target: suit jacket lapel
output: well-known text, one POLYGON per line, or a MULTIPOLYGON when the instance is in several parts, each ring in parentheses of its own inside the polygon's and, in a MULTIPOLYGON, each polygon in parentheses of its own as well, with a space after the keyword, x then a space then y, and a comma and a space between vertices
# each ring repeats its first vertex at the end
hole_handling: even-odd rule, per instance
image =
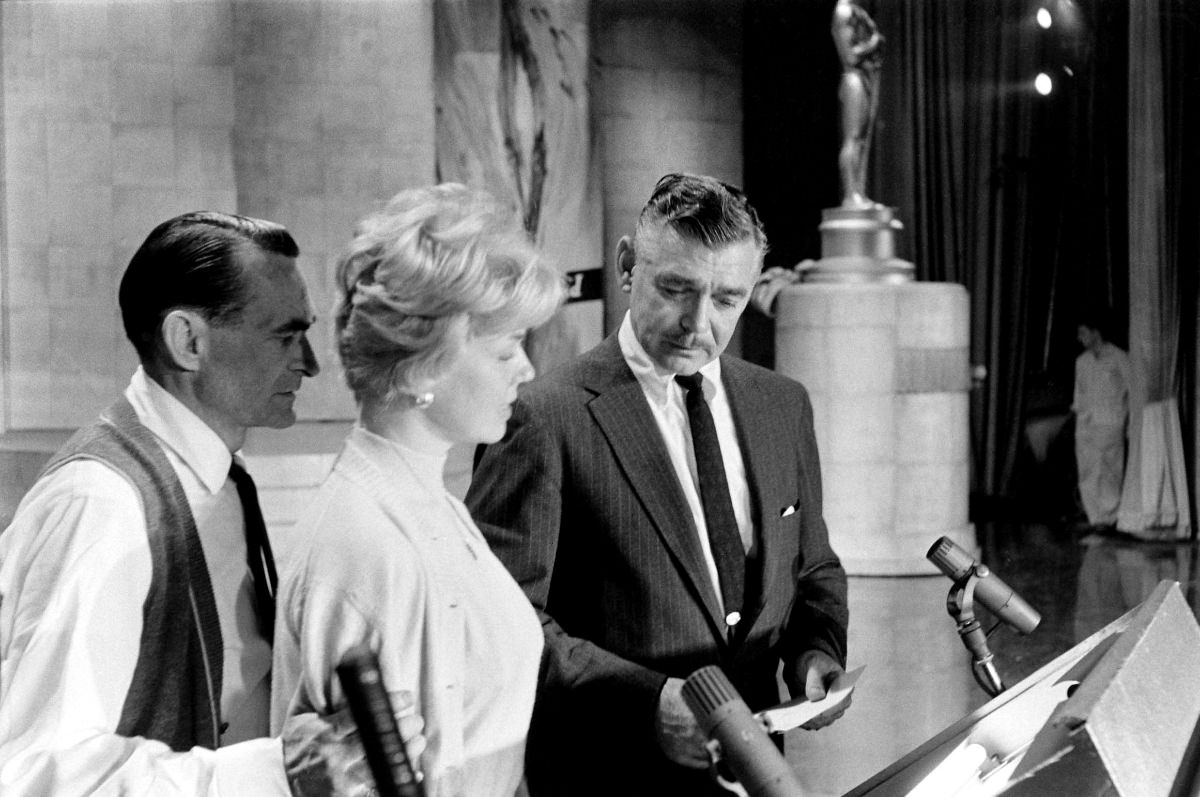
POLYGON ((780 507, 766 506, 764 495, 789 495, 795 492, 795 485, 790 493, 786 482, 789 458, 795 458, 788 446, 787 436, 779 433, 778 425, 769 420, 777 414, 788 410, 771 404, 767 391, 755 389, 752 378, 732 358, 722 358, 722 378, 731 406, 749 482, 754 524, 758 533, 759 548, 757 562, 762 574, 762 581, 747 627, 754 621, 762 607, 766 596, 773 594, 775 568, 769 566, 777 554, 778 537, 773 533, 779 521, 780 507))
POLYGON ((724 630, 718 600, 712 586, 690 510, 679 485, 659 429, 640 386, 624 361, 614 334, 597 351, 601 358, 587 386, 598 393, 588 406, 594 419, 608 440, 633 492, 637 495, 664 544, 676 559, 685 580, 706 608, 714 628, 724 630))

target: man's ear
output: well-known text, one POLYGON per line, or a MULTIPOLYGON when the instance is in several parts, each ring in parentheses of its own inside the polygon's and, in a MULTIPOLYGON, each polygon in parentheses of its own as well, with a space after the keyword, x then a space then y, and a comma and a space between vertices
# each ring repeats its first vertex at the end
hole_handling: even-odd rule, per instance
POLYGON ((166 315, 160 328, 161 341, 165 359, 170 367, 186 371, 198 371, 207 347, 209 327, 206 321, 195 311, 184 309, 174 309, 166 315))
POLYGON ((632 273, 636 263, 634 243, 630 236, 623 236, 617 243, 615 257, 619 283, 623 292, 630 292, 632 285, 632 273))

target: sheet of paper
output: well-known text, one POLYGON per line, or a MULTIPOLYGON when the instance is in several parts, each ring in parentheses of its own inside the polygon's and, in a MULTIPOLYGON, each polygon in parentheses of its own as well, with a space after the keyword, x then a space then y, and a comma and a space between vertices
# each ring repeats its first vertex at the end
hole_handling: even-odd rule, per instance
POLYGON ((828 689, 825 698, 814 702, 803 697, 795 699, 763 711, 755 715, 765 724, 769 733, 782 733, 805 724, 814 718, 834 708, 848 699, 865 667, 864 665, 839 675, 828 689))

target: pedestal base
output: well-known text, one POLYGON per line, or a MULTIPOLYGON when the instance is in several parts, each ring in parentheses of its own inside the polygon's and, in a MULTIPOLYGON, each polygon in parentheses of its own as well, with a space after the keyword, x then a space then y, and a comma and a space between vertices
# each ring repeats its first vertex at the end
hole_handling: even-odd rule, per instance
POLYGON ((894 214, 894 208, 875 204, 864 207, 842 207, 825 209, 820 227, 822 258, 801 271, 801 279, 806 282, 837 283, 887 282, 898 283, 913 280, 914 264, 895 257, 895 233, 904 227, 894 214))
POLYGON ((898 284, 876 283, 856 284, 797 284, 782 289, 776 302, 776 370, 805 384, 812 396, 825 495, 824 512, 833 545, 850 575, 932 575, 938 572, 924 557, 931 543, 945 535, 969 552, 978 550, 969 518, 968 297, 962 285, 907 282, 898 284))

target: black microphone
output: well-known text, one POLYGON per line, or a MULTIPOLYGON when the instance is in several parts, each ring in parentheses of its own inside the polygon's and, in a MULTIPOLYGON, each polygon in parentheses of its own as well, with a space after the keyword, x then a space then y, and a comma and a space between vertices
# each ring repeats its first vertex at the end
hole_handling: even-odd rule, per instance
POLYGON ((424 797, 424 790, 419 776, 408 758, 398 727, 394 712, 384 684, 376 655, 367 646, 359 646, 350 650, 336 668, 337 673, 359 732, 362 745, 380 797, 424 797))
POLYGON ((974 588, 974 598, 1003 622, 1021 634, 1031 633, 1040 623, 1041 615, 984 565, 975 561, 973 557, 947 537, 942 536, 928 551, 927 558, 957 584, 966 579, 973 573, 977 578, 974 588))
POLYGON ((710 665, 697 670, 685 680, 681 694, 706 735, 720 744, 722 760, 751 797, 799 797, 801 790, 793 772, 783 756, 768 736, 765 726, 753 714, 721 669, 710 665))

